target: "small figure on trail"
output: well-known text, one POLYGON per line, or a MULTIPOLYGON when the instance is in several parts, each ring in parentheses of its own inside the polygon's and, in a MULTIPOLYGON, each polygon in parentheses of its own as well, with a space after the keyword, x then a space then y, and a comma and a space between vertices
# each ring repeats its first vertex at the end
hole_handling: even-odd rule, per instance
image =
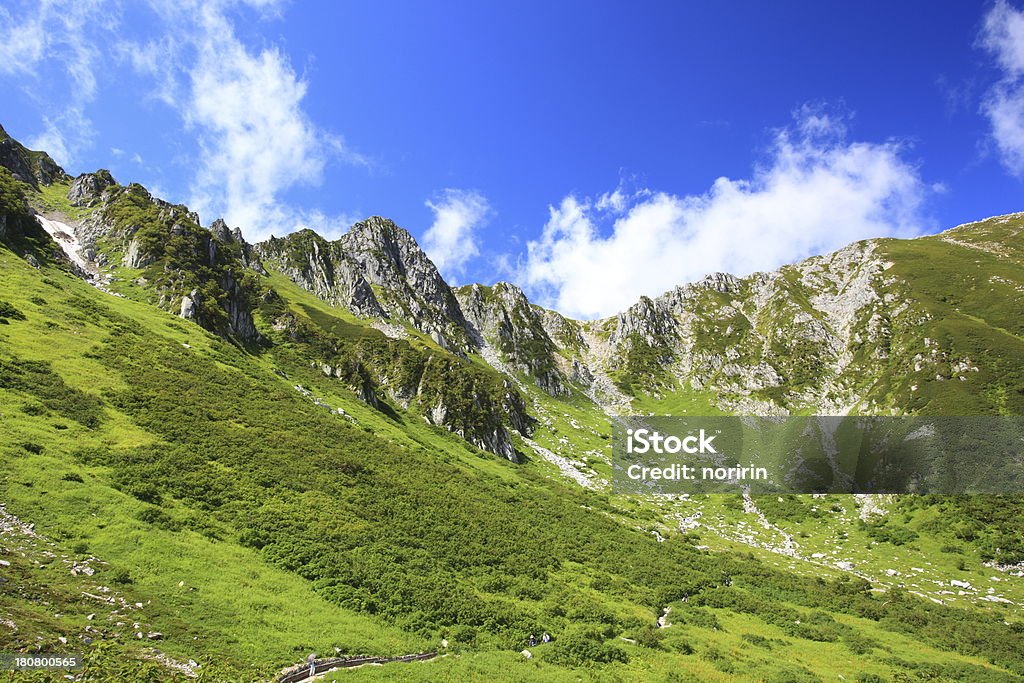
POLYGON ((536 646, 536 640, 533 634, 530 634, 528 640, 529 646, 532 647, 536 646))
POLYGON ((306 661, 309 666, 309 677, 315 676, 316 660, 316 653, 314 652, 309 654, 306 661))
POLYGON ((551 641, 551 636, 546 632, 545 631, 542 635, 542 641, 543 643, 547 643, 551 641))

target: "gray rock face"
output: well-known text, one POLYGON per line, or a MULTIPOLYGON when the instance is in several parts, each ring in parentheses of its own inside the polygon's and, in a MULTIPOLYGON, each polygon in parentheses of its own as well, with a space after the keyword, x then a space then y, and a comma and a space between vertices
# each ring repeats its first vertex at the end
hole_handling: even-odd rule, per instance
MULTIPOLYGON (((237 256, 245 266, 263 275, 268 275, 254 247, 245 240, 239 228, 230 229, 223 219, 217 218, 210 227, 211 234, 222 244, 237 251, 237 256)), ((211 250, 210 260, 213 261, 215 257, 216 243, 211 243, 211 250)))
POLYGON ((532 306, 519 288, 502 282, 492 288, 475 287, 454 292, 408 232, 378 216, 358 223, 340 239, 330 242, 311 231, 300 231, 281 238, 273 238, 254 247, 264 262, 318 297, 364 317, 381 318, 397 324, 406 323, 431 336, 441 347, 460 355, 473 351, 495 355, 506 370, 531 376, 544 391, 556 396, 567 392, 566 380, 558 365, 557 344, 549 337, 546 326, 556 327, 565 338, 582 344, 578 325, 557 315, 532 306))
POLYGON ((100 170, 94 173, 87 173, 79 175, 72 183, 67 196, 72 205, 80 207, 92 206, 100 200, 104 191, 109 187, 116 185, 116 182, 108 170, 100 170))
POLYGON ((260 338, 253 319, 251 306, 248 295, 236 278, 233 270, 229 267, 219 279, 220 288, 227 294, 222 306, 227 315, 229 333, 237 338, 245 340, 254 340, 260 338))
POLYGON ((254 246, 255 251, 263 261, 275 268, 301 287, 330 303, 347 308, 357 315, 367 317, 387 317, 388 314, 378 301, 359 264, 336 242, 329 242, 310 230, 303 230, 283 238, 273 238, 254 246))
POLYGON ((508 283, 500 282, 491 287, 473 285, 456 290, 456 294, 475 345, 479 347, 489 345, 496 349, 505 365, 514 371, 523 373, 533 378, 539 387, 547 393, 556 396, 568 393, 564 378, 558 368, 556 357, 559 350, 546 331, 542 313, 532 306, 520 288, 508 283))
POLYGON ((430 336, 443 348, 459 353, 469 350, 471 343, 462 312, 452 291, 435 267, 410 234, 390 221, 379 217, 372 217, 357 224, 337 241, 330 242, 309 230, 300 231, 283 238, 273 238, 254 247, 261 258, 308 291, 329 302, 345 307, 360 316, 384 318, 408 323, 430 336))
POLYGON ((615 328, 609 340, 613 345, 634 341, 638 338, 651 347, 660 347, 673 345, 678 335, 678 324, 666 303, 660 299, 656 301, 642 296, 639 301, 624 312, 617 315, 615 328))
MULTIPOLYGON (((796 409, 813 409, 820 414, 845 413, 862 398, 864 368, 856 372, 854 349, 879 347, 874 353, 884 359, 890 316, 906 309, 908 304, 883 296, 885 266, 875 254, 876 244, 868 241, 770 273, 756 273, 744 279, 720 272, 652 299, 644 297, 626 311, 610 319, 584 324, 590 335, 572 368, 573 379, 585 385, 587 378, 637 367, 648 375, 663 374, 661 379, 645 389, 657 392, 663 388, 682 387, 708 392, 721 409, 759 414, 780 414, 796 409)), ((869 355, 859 363, 873 363, 869 355)))
POLYGON ((202 301, 201 294, 198 290, 193 289, 190 293, 182 298, 181 302, 179 315, 181 318, 194 321, 198 319, 199 313, 199 307, 202 301))
POLYGON ((152 263, 154 259, 153 255, 146 253, 141 249, 139 241, 133 238, 129 243, 122 259, 122 263, 125 267, 135 269, 144 268, 152 263))
POLYGON ((390 317, 403 319, 430 336, 443 348, 458 352, 466 351, 471 346, 464 317, 454 294, 437 269, 410 234, 389 220, 376 215, 354 225, 351 230, 338 240, 339 245, 359 266, 366 281, 380 288, 387 295, 378 298, 390 317))
POLYGON ((9 136, 4 129, 0 126, 0 166, 4 166, 19 180, 35 187, 42 185, 49 185, 55 182, 66 180, 68 176, 60 166, 56 164, 50 156, 44 152, 31 151, 9 136))

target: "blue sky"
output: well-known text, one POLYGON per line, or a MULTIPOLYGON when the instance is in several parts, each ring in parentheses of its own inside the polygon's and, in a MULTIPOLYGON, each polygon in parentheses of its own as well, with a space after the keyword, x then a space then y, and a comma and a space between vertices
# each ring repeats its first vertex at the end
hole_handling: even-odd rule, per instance
POLYGON ((482 2, 281 2, 270 0, 200 2, 83 0, 13 1, 0 5, 0 121, 13 136, 52 153, 73 173, 109 167, 121 182, 139 181, 164 198, 190 204, 207 224, 222 214, 253 241, 308 225, 333 237, 367 214, 386 215, 413 232, 452 282, 512 280, 543 304, 583 318, 611 314, 636 300, 717 270, 748 273, 830 250, 858 238, 930 232, 986 216, 1020 210, 1024 149, 1024 17, 1009 2, 718 3, 482 2))

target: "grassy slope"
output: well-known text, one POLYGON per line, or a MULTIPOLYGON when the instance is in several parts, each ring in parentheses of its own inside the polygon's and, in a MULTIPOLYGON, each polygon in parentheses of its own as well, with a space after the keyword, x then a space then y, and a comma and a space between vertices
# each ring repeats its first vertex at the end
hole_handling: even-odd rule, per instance
MULTIPOLYGON (((309 583, 290 573, 266 564, 253 551, 188 530, 170 532, 135 519, 146 504, 111 487, 104 468, 83 466, 70 455, 82 447, 123 448, 155 443, 159 437, 133 424, 129 417, 106 405, 101 428, 92 430, 52 413, 25 415, 24 408, 38 402, 20 393, 1 391, 0 410, 4 416, 5 443, 0 449, 4 463, 0 478, 9 510, 35 522, 40 532, 70 546, 83 543, 90 554, 111 559, 115 569, 125 569, 134 580, 129 590, 159 606, 145 610, 148 623, 166 635, 160 649, 186 660, 208 654, 237 663, 288 663, 310 649, 325 651, 338 644, 354 650, 387 654, 423 647, 423 640, 332 605, 313 592, 309 583), (23 444, 45 444, 42 454, 27 453, 23 444), (62 480, 71 473, 82 477, 81 483, 62 480)), ((104 306, 102 294, 72 277, 51 271, 48 284, 28 265, 2 251, 0 274, 7 300, 14 292, 27 321, 0 328, 0 354, 48 362, 69 386, 93 395, 127 389, 125 381, 88 354, 109 332, 109 322, 83 311, 82 301, 104 306)), ((116 300, 119 316, 197 355, 213 354, 223 342, 159 310, 126 300, 116 300)), ((97 607, 79 599, 73 609, 64 608, 68 618, 47 624, 42 613, 39 633, 47 642, 82 630, 84 613, 97 607)), ((36 634, 23 626, 13 643, 31 643, 36 634)), ((96 583, 110 583, 101 572, 96 583)))
MULTIPOLYGON (((485 630, 457 633, 469 640, 460 653, 432 663, 344 673, 361 678, 554 680, 593 679, 760 680, 808 669, 828 678, 860 672, 888 674, 927 662, 946 667, 945 675, 983 662, 925 644, 873 621, 836 613, 839 623, 884 645, 858 654, 853 636, 839 635, 832 643, 796 636, 765 620, 767 615, 706 606, 719 624, 674 625, 658 648, 634 646, 616 639, 630 636, 654 614, 640 590, 646 569, 616 566, 649 556, 606 545, 611 539, 648 551, 652 540, 591 519, 598 516, 622 518, 622 510, 549 481, 551 467, 536 459, 516 469, 404 414, 389 418, 363 405, 342 385, 309 369, 298 348, 257 355, 241 353, 195 327, 148 306, 110 298, 63 274, 48 271, 49 285, 21 261, 0 250, 4 298, 26 314, 27 320, 0 327, 0 354, 45 361, 73 388, 104 398, 100 428, 88 429, 52 410, 24 410, 38 400, 16 391, 0 391, 0 408, 11 437, 2 449, 4 501, 70 553, 91 553, 111 563, 98 576, 125 570, 133 581, 118 588, 143 603, 146 622, 167 635, 160 648, 181 659, 208 653, 237 665, 254 660, 262 671, 301 658, 309 648, 327 652, 331 646, 386 654, 425 648, 438 632, 359 615, 324 599, 318 584, 282 569, 281 557, 238 544, 238 511, 209 506, 209 499, 162 490, 159 507, 174 524, 137 519, 154 506, 139 499, 138 479, 125 481, 115 475, 138 466, 115 460, 111 469, 81 456, 82 449, 122 452, 190 439, 124 400, 125 395, 160 386, 184 390, 179 400, 229 420, 231 401, 245 397, 231 383, 260 388, 297 427, 340 431, 349 440, 374 448, 362 457, 409 462, 413 476, 378 482, 372 497, 351 500, 372 507, 389 491, 416 498, 428 520, 450 504, 425 498, 443 487, 437 469, 467 490, 451 514, 499 535, 518 539, 497 557, 528 543, 563 556, 566 535, 607 535, 594 549, 569 542, 584 563, 565 562, 535 579, 510 567, 469 580, 495 605, 505 604, 502 595, 515 595, 528 620, 539 618, 568 642, 574 623, 620 624, 603 635, 629 656, 631 662, 570 670, 546 660, 544 646, 533 663, 494 647, 485 630), (176 368, 171 348, 217 381, 212 388, 163 383, 186 376, 170 372, 152 377, 144 370, 157 358, 176 368), (343 407, 373 439, 363 437, 290 389, 300 382, 333 406, 343 407), (612 617, 558 616, 556 605, 582 604, 612 617), (741 638, 745 633, 769 640, 764 653, 741 638), (568 514, 584 502, 605 515, 568 514), (530 530, 550 523, 554 514, 560 527, 535 536, 530 530), (511 572, 512 582, 494 584, 498 576, 511 572), (43 445, 43 453, 31 453, 25 444, 43 445), (123 355, 134 348, 139 364, 123 355), (270 372, 284 368, 288 381, 270 372), (82 483, 62 479, 78 473, 82 483), (491 512, 481 503, 493 499, 491 512)), ((47 639, 82 628, 83 611, 96 609, 68 596, 57 621, 42 607, 21 618, 31 624, 16 636, 27 644, 37 633, 47 639)), ((315 487, 307 487, 296 505, 273 511, 289 519, 308 509, 307 522, 324 534, 346 534, 317 511, 337 504, 348 496, 335 488, 336 501, 325 499, 315 487)), ((273 282, 298 314, 310 307, 335 320, 335 333, 369 334, 356 320, 281 282, 273 282)), ((601 432, 601 422, 587 407, 550 404, 553 427, 537 438, 554 444, 561 434, 575 434, 570 418, 601 432)), ((248 464, 211 454, 198 473, 246 478, 248 464)), ((259 439, 268 435, 245 404, 237 404, 232 433, 259 439)), ((382 508, 358 512, 342 507, 364 525, 411 524, 382 508)), ((707 564, 685 553, 676 557, 707 573, 737 560, 707 564)), ((808 602, 813 591, 801 583, 796 604, 776 599, 772 610, 808 602)), ((742 560, 751 577, 764 570, 742 560)), ((387 540, 354 534, 363 544, 387 540)), ((432 562, 450 563, 452 558, 434 555, 432 562)), ((458 571, 443 580, 466 581, 458 571)), ((436 538, 442 553, 451 539, 436 538)), ((599 435, 585 445, 600 448, 599 435)), ((676 615, 691 610, 677 602, 676 615)), ((429 534, 431 524, 412 527, 429 534)))

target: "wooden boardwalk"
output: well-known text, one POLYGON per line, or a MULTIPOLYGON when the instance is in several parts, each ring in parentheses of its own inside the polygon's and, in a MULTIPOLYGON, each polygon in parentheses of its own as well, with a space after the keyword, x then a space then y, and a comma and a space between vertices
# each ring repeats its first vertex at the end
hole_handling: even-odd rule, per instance
MULTIPOLYGON (((313 675, 318 675, 337 669, 354 667, 369 664, 384 664, 400 662, 411 662, 428 660, 437 656, 437 651, 392 657, 375 657, 367 656, 344 658, 332 658, 315 660, 314 671, 313 675)), ((310 666, 304 663, 285 672, 278 679, 278 683, 299 683, 310 678, 310 666)))

